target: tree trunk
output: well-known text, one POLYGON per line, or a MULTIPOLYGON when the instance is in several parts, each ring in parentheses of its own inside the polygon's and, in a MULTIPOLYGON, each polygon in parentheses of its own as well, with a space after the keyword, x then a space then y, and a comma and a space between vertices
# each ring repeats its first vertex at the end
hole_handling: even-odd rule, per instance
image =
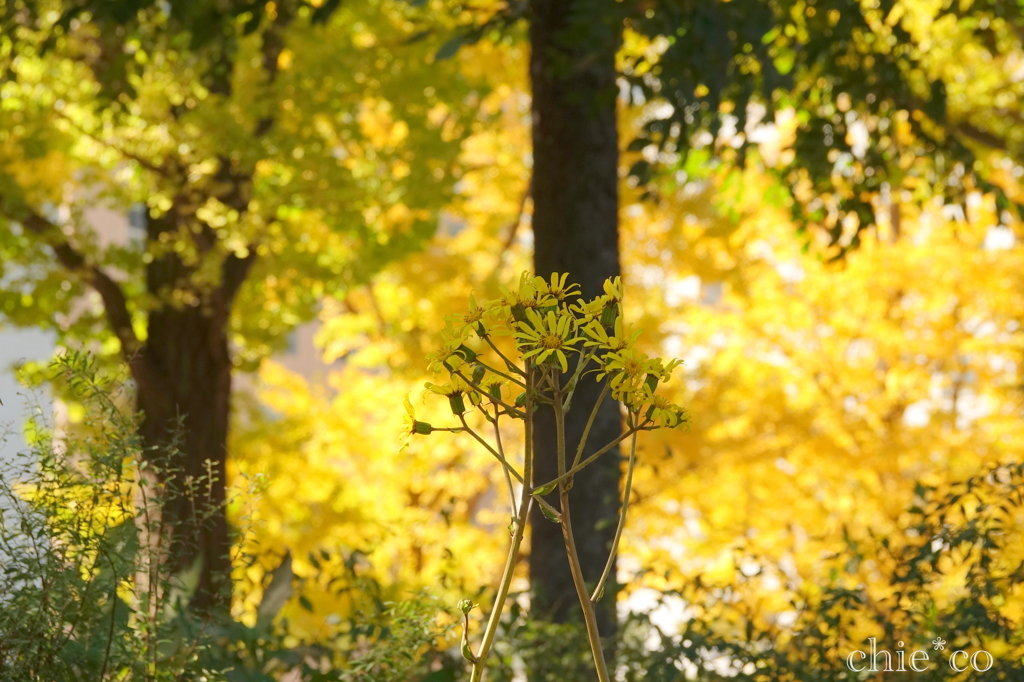
MULTIPOLYGON (((147 338, 140 355, 150 376, 141 380, 137 375, 137 408, 144 414, 139 434, 154 473, 164 488, 161 500, 149 499, 149 507, 163 532, 146 539, 150 543, 163 543, 159 554, 167 560, 167 570, 180 576, 187 575, 198 580, 192 604, 199 612, 223 611, 230 606, 230 537, 225 508, 226 444, 228 432, 232 366, 226 333, 231 302, 222 286, 201 293, 188 285, 191 269, 174 253, 155 258, 147 267, 147 290, 163 304, 149 313, 147 338), (175 290, 197 299, 177 302, 175 290)), ((157 239, 175 220, 173 211, 149 224, 150 239, 157 239)))
MULTIPOLYGON (((614 0, 533 0, 530 32, 533 130, 534 264, 537 275, 566 271, 588 298, 601 294, 604 280, 620 273, 618 239, 618 149, 615 56, 622 37, 614 0)), ((592 585, 600 578, 613 537, 619 506, 620 454, 616 448, 576 476, 570 495, 574 531, 586 581, 592 585)), ((535 505, 532 519, 530 567, 534 614, 549 621, 564 622, 574 615, 573 604, 578 604, 559 526, 545 519, 535 505)), ((554 421, 548 410, 538 414, 534 442, 536 457, 536 482, 557 477, 554 421)), ((566 419, 566 443, 577 444, 599 393, 596 383, 583 381, 575 393, 572 409, 566 419)), ((615 439, 622 430, 618 404, 606 399, 592 430, 585 455, 615 439)), ((599 628, 604 637, 615 632, 615 585, 611 583, 598 607, 599 628)))

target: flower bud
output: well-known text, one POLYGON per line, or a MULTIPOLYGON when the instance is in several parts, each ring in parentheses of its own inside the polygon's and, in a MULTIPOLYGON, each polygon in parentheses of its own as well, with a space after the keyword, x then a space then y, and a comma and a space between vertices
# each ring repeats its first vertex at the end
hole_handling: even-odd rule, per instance
POLYGON ((450 404, 453 414, 457 416, 466 412, 463 396, 461 392, 457 392, 448 396, 450 404))
POLYGON ((472 378, 472 383, 479 385, 483 379, 486 372, 485 368, 481 365, 477 364, 473 369, 472 378))
POLYGON ((604 327, 613 327, 615 323, 618 314, 617 305, 611 303, 604 308, 601 315, 600 322, 604 327))
POLYGON ((478 354, 467 346, 463 344, 458 347, 455 352, 462 356, 467 362, 472 362, 476 360, 478 354))
POLYGON ((458 609, 464 614, 468 614, 470 610, 474 609, 474 605, 470 599, 463 599, 458 602, 458 609))
POLYGON ((496 401, 501 399, 501 382, 494 382, 489 385, 487 389, 490 397, 496 401))
POLYGON ((422 435, 428 435, 432 432, 433 428, 431 424, 424 422, 418 421, 414 421, 414 433, 422 435))

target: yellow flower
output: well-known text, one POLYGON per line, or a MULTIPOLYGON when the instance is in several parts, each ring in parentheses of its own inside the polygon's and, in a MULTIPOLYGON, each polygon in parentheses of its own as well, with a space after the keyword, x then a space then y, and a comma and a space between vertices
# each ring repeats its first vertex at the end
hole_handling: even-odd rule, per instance
POLYGON ((609 353, 602 358, 604 363, 602 370, 597 377, 598 381, 610 376, 609 384, 613 398, 623 400, 630 394, 640 390, 646 379, 648 374, 657 374, 661 367, 661 360, 653 359, 635 348, 627 348, 621 351, 609 353))
POLYGON ((658 427, 673 428, 688 425, 688 419, 683 408, 670 402, 662 396, 656 395, 650 385, 645 383, 634 405, 638 407, 643 404, 650 404, 645 415, 646 419, 653 421, 658 427))
POLYGON ((550 358, 556 359, 564 373, 568 371, 568 366, 566 352, 577 350, 572 347, 585 339, 576 335, 576 321, 570 313, 563 309, 558 316, 551 310, 544 316, 533 310, 527 310, 527 320, 518 324, 519 331, 515 335, 524 352, 521 357, 525 360, 533 357, 536 364, 542 364, 550 358))
POLYGON ((581 319, 581 323, 600 320, 606 308, 610 305, 614 305, 608 297, 601 295, 589 301, 582 301, 572 306, 571 310, 581 319))
POLYGON ((455 323, 454 331, 462 333, 467 333, 472 330, 482 337, 487 335, 490 327, 490 320, 487 319, 488 307, 479 306, 472 293, 470 293, 469 300, 469 308, 466 313, 446 316, 445 321, 449 324, 455 323))
POLYGON ((407 394, 404 399, 405 414, 403 418, 403 428, 400 437, 403 443, 402 450, 407 447, 412 436, 417 435, 428 435, 432 432, 433 428, 429 423, 417 421, 414 408, 407 394))
POLYGON ((564 273, 560 275, 552 272, 550 284, 541 277, 536 277, 534 281, 536 287, 541 295, 550 295, 560 302, 573 295, 578 295, 579 286, 575 283, 571 283, 567 284, 568 273, 564 273))
POLYGON ((621 277, 614 277, 606 280, 603 285, 605 293, 611 301, 617 304, 623 300, 624 292, 623 286, 621 281, 621 277))
POLYGON ((510 318, 517 322, 525 321, 527 310, 536 310, 557 305, 557 299, 548 292, 539 291, 538 283, 548 286, 541 277, 531 277, 525 270, 521 275, 518 288, 514 291, 501 286, 502 297, 490 304, 501 311, 506 319, 510 318))
POLYGON ((427 355, 428 369, 433 373, 437 374, 444 370, 455 371, 460 367, 463 362, 475 360, 476 353, 464 345, 470 332, 468 327, 455 328, 449 321, 441 332, 442 346, 437 352, 427 355))
POLYGON ((609 336, 607 328, 594 319, 585 328, 585 333, 591 338, 584 344, 591 347, 598 347, 615 352, 624 350, 634 344, 641 334, 641 330, 633 330, 631 326, 626 326, 621 318, 616 318, 614 325, 614 334, 609 336))
POLYGON ((469 387, 457 376, 452 376, 451 382, 443 384, 434 384, 428 381, 425 385, 426 392, 442 395, 448 398, 453 413, 457 416, 462 414, 466 411, 463 397, 469 387))
POLYGON ((507 394, 509 389, 509 381, 495 376, 486 378, 482 385, 489 397, 494 401, 503 400, 507 394))

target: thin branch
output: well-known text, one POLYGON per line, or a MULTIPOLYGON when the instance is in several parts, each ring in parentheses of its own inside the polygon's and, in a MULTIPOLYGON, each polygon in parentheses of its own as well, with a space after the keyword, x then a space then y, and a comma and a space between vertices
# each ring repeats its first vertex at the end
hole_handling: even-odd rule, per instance
POLYGON ((125 294, 119 284, 97 265, 89 263, 83 254, 71 245, 64 236, 60 227, 30 208, 25 208, 22 216, 9 212, 0 196, 0 210, 11 219, 20 222, 24 228, 44 239, 53 251, 59 264, 66 270, 79 276, 97 292, 101 298, 110 327, 121 343, 123 355, 131 362, 141 349, 140 341, 135 333, 125 294))
POLYGON ((627 515, 630 497, 632 480, 636 458, 637 432, 634 431, 632 438, 626 478, 620 515, 614 538, 612 542, 607 562, 600 578, 590 598, 591 602, 595 604, 600 600, 603 595, 606 583, 612 571, 627 515))
POLYGON ((983 130, 967 122, 962 122, 954 125, 956 131, 968 138, 997 150, 1005 152, 1009 151, 1009 146, 1006 140, 1003 138, 983 130))
MULTIPOLYGON (((525 372, 517 366, 502 353, 493 342, 490 337, 490 334, 482 336, 485 341, 506 364, 507 369, 525 377, 525 372)), ((522 387, 525 388, 525 384, 518 380, 507 377, 522 387)))
MULTIPOLYGON (((503 471, 508 489, 512 513, 512 516, 517 516, 518 512, 515 497, 513 485, 507 467, 503 467, 503 471)), ((498 421, 500 414, 499 406, 495 405, 495 416, 493 421, 497 450, 499 454, 504 459, 505 457, 500 434, 500 429, 498 421)))
POLYGON ((631 428, 622 434, 613 441, 602 448, 590 456, 579 464, 574 466, 564 473, 540 486, 535 487, 541 489, 556 485, 569 478, 587 466, 596 459, 610 450, 627 438, 640 431, 645 430, 649 430, 646 425, 651 422, 648 421, 639 426, 631 428))
POLYGON ((458 416, 466 432, 467 432, 490 452, 506 469, 510 473, 521 483, 524 483, 524 478, 515 469, 511 464, 488 443, 474 431, 466 423, 464 414, 458 416))
POLYGON ((609 389, 609 383, 605 383, 601 393, 592 410, 584 430, 581 436, 572 466, 576 467, 580 461, 591 430, 598 413, 599 409, 608 393, 609 389))

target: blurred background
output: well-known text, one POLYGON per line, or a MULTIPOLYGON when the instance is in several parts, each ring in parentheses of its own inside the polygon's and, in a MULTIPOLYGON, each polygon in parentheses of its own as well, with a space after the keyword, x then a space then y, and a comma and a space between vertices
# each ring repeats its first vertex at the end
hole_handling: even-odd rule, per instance
MULTIPOLYGON (((929 679, 1012 679, 1024 660, 1021 475, 1024 434, 1024 212, 1024 15, 1016 2, 893 0, 531 0, 279 0, 0 0, 0 419, 13 429, 1 447, 7 460, 33 446, 25 415, 51 405, 57 433, 84 428, 92 408, 46 368, 65 349, 86 350, 129 385, 123 409, 142 413, 137 435, 146 447, 167 443, 170 421, 181 423, 180 477, 199 475, 208 459, 217 480, 202 503, 226 511, 179 562, 200 559, 199 595, 254 627, 276 574, 290 586, 274 622, 291 644, 331 639, 363 609, 366 584, 381 604, 428 591, 450 607, 462 596, 486 602, 500 576, 507 540, 501 469, 467 437, 414 438, 402 449, 402 399, 409 394, 420 419, 443 425, 451 418, 420 395, 446 318, 517 283, 522 271, 566 272, 592 296, 607 276, 623 275, 626 316, 642 328, 647 352, 684 361, 667 391, 690 414, 690 429, 643 434, 618 569, 618 600, 606 598, 602 625, 618 649, 621 679, 859 679, 845 661, 875 636, 880 648, 933 651, 929 679), (990 652, 992 670, 958 672, 945 664, 953 650, 990 652)), ((584 679, 542 628, 576 622, 560 583, 530 565, 562 550, 535 536, 513 584, 519 596, 494 678, 584 679)), ((621 461, 611 454, 594 494, 577 521, 607 533, 615 528, 621 461)), ((456 679, 461 665, 444 638, 414 646, 419 664, 394 679, 456 679)))

